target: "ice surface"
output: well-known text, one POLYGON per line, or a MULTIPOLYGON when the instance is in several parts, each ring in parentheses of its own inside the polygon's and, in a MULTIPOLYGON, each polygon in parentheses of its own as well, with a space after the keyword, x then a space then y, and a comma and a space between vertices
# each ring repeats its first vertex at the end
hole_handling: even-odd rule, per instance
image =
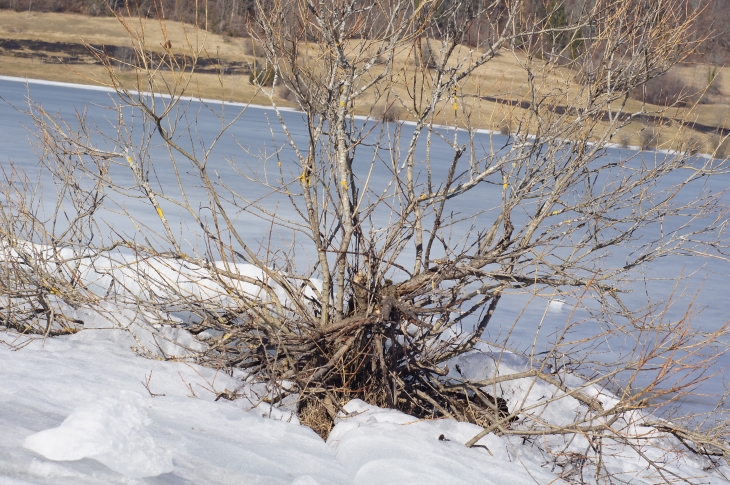
POLYGON ((293 485, 319 485, 319 482, 312 477, 308 475, 305 475, 298 477, 290 484, 293 485))
MULTIPOLYGON (((83 319, 85 329, 73 336, 33 342, 16 352, 9 345, 25 338, 0 332, 0 484, 269 484, 296 485, 363 484, 508 484, 561 483, 551 450, 580 454, 589 445, 582 436, 549 437, 531 442, 490 434, 478 443, 485 448, 466 449, 463 444, 482 429, 474 425, 447 420, 421 420, 397 411, 380 409, 357 400, 351 401, 325 444, 315 433, 299 424, 291 409, 273 407, 259 399, 243 373, 226 373, 182 362, 206 347, 183 329, 160 325, 165 321, 175 323, 171 315, 146 313, 114 306, 64 309, 64 315, 83 319), (232 402, 216 398, 233 391, 243 398, 232 402), (148 357, 178 361, 143 359, 130 351, 131 346, 148 357)), ((103 295, 110 290, 111 274, 131 294, 139 294, 144 286, 160 288, 157 282, 173 282, 180 293, 225 302, 228 297, 222 286, 198 267, 167 259, 140 262, 130 255, 116 254, 111 257, 80 261, 80 277, 89 289, 103 295)), ((530 412, 551 423, 568 422, 585 409, 572 397, 545 404, 544 400, 564 392, 544 382, 522 379, 496 385, 488 391, 506 399, 511 409, 518 403, 533 407, 530 412)), ((642 438, 642 453, 665 464, 670 471, 698 477, 702 483, 724 483, 719 475, 703 470, 705 463, 689 454, 667 453, 676 443, 652 429, 639 427, 644 418, 638 413, 628 413, 615 425, 642 438)), ((529 362, 516 354, 486 352, 462 356, 457 360, 464 375, 474 379, 528 370, 529 362)), ((640 484, 658 482, 635 449, 605 440, 606 468, 621 481, 640 484)), ((32 93, 33 97, 48 104, 50 110, 73 109, 93 100, 88 117, 103 119, 105 95, 55 86, 32 93)), ((14 141, 26 135, 15 131, 19 115, 11 110, 0 117, 1 134, 14 142, 2 145, 20 170, 37 171, 37 157, 14 141)), ((544 315, 546 324, 564 324, 567 312, 554 301, 528 307, 514 335, 524 332, 526 343, 535 339, 533 324, 544 315)), ((254 279, 269 284, 261 270, 244 264, 218 265, 231 273, 223 283, 251 296, 260 294, 254 279)), ((50 270, 71 252, 28 243, 25 248, 50 270)), ((269 139, 268 127, 252 109, 241 118, 250 137, 269 139)), ((4 82, 4 97, 22 105, 28 90, 21 84, 4 82)), ((508 304, 506 297, 493 321, 509 321, 524 305, 508 304)), ((703 324, 709 329, 726 318, 724 307, 710 306, 703 324)), ((617 401, 605 390, 595 386, 585 389, 607 408, 617 401)), ((268 234, 268 223, 239 219, 248 234, 268 234)), ((136 235, 129 221, 114 218, 115 231, 136 235)), ((240 153, 238 142, 221 139, 221 150, 240 153)), ((160 222, 153 210, 139 220, 151 228, 160 222)), ((719 294, 725 286, 709 280, 706 287, 719 294)), ((217 125, 200 120, 201 136, 217 125)), ((567 387, 580 386, 576 376, 564 376, 567 387)), ((301 291, 311 298, 315 293, 305 285, 301 291)), ((671 271, 660 271, 653 276, 667 277, 671 271)), ((449 378, 458 379, 452 364, 449 378)), ((305 250, 295 257, 306 259, 305 250)), ((227 159, 217 151, 216 159, 227 159)), ((719 470, 728 476, 729 467, 719 470)), ((312 279, 315 289, 322 284, 312 279)))
POLYGON ((141 395, 123 390, 118 398, 107 397, 91 403, 77 407, 61 425, 32 435, 25 439, 23 446, 54 461, 77 460, 87 457, 95 459, 111 469, 129 477, 137 478, 156 476, 173 470, 170 451, 160 449, 145 428, 150 422, 142 406, 141 395))

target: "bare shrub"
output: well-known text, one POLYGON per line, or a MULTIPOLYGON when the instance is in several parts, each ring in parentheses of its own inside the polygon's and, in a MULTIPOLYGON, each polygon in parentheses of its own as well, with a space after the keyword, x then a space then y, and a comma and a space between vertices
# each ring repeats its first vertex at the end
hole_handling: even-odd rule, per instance
POLYGON ((709 138, 708 146, 708 150, 712 155, 714 157, 720 159, 727 159, 730 155, 730 139, 727 135, 715 134, 709 138))
POLYGON ((254 52, 253 39, 249 38, 245 38, 241 40, 242 49, 244 54, 250 56, 254 55, 254 52))
POLYGON ((644 125, 639 132, 639 146, 641 150, 651 150, 656 148, 658 144, 659 138, 657 133, 652 125, 644 125))
POLYGON ((260 43, 257 42, 256 39, 249 37, 241 39, 242 50, 244 54, 248 56, 260 57, 265 54, 263 48, 260 43))
POLYGON ((701 137, 695 134, 689 134, 686 138, 682 144, 680 150, 689 155, 693 156, 699 153, 703 148, 703 142, 701 137))
POLYGON ((641 87, 631 92, 632 97, 650 104, 666 107, 666 106, 685 105, 696 99, 697 89, 673 73, 668 73, 648 81, 641 87))
POLYGON ((374 106, 370 113, 370 117, 381 120, 384 122, 395 122, 399 120, 399 113, 398 108, 390 104, 386 106, 378 104, 374 106))
POLYGON ((273 85, 274 80, 276 73, 275 69, 273 65, 267 62, 266 66, 263 68, 259 68, 256 62, 252 71, 249 76, 249 83, 256 86, 262 86, 269 87, 273 85))
POLYGON ((431 69, 435 68, 438 61, 438 53, 434 51, 428 38, 418 39, 418 40, 414 45, 414 56, 413 60, 415 67, 420 68, 431 69))
MULTIPOLYGON (((584 84, 563 84, 564 67, 540 59, 538 39, 546 33, 543 21, 524 19, 519 2, 468 4, 476 17, 492 19, 494 31, 480 57, 461 47, 464 30, 457 14, 466 4, 425 3, 413 14, 412 2, 365 4, 354 10, 345 0, 325 0, 313 8, 293 0, 277 0, 255 16, 255 31, 267 42, 267 68, 253 73, 253 82, 263 86, 276 68, 302 105, 301 126, 294 131, 269 90, 275 150, 244 149, 255 159, 221 175, 209 148, 214 141, 200 139, 184 108, 189 75, 164 58, 175 82, 158 82, 167 89, 165 103, 139 95, 162 71, 138 66, 130 88, 102 52, 97 51, 118 94, 116 133, 98 135, 81 112, 71 123, 34 105, 30 106, 44 160, 66 195, 78 201, 78 231, 104 222, 88 220, 108 193, 144 202, 156 225, 131 235, 78 236, 34 222, 32 201, 17 203, 6 215, 8 248, 22 249, 21 239, 48 241, 50 255, 74 247, 64 264, 122 247, 133 254, 135 264, 119 264, 124 271, 107 270, 108 288, 99 295, 163 328, 173 326, 218 336, 190 358, 218 368, 245 370, 252 380, 266 387, 265 401, 272 405, 295 401, 301 419, 324 436, 344 402, 357 397, 425 419, 447 418, 476 423, 484 429, 465 444, 470 447, 491 432, 545 442, 544 457, 554 466, 582 464, 600 484, 624 480, 604 465, 614 449, 635 449, 648 430, 665 440, 667 453, 688 452, 708 470, 730 454, 727 422, 710 432, 686 423, 672 424, 658 417, 667 405, 690 397, 730 333, 727 326, 699 333, 691 326, 690 313, 669 319, 670 300, 664 308, 648 300, 637 306, 625 301, 629 285, 646 279, 645 268, 688 252, 727 258, 726 211, 714 193, 686 190, 727 169, 722 162, 679 154, 655 154, 649 164, 639 153, 605 159, 607 139, 630 126, 632 113, 617 112, 626 96, 686 57, 697 47, 692 15, 679 0, 613 2, 611 15, 604 15, 603 2, 591 3, 568 27, 591 26, 585 57, 568 61, 584 84), (476 100, 463 90, 501 49, 521 59, 526 92, 506 102, 524 107, 513 137, 492 148, 474 129, 459 107, 476 100), (532 299, 546 295, 567 300, 587 318, 569 319, 547 339, 537 330, 518 368, 508 367, 517 327, 496 327, 495 311, 516 294, 532 299), (412 121, 412 128, 364 121, 355 112, 373 101, 373 92, 391 94, 412 121), (373 71, 378 57, 421 49, 437 36, 445 57, 425 70, 390 62, 373 71), (198 233, 181 235, 163 209, 163 201, 193 220, 198 233), (545 409, 555 402, 576 409, 567 422, 547 420, 545 409), (174 173, 195 174, 194 189, 157 175, 165 164, 174 173), (481 375, 469 372, 468 360, 488 353, 493 364, 481 375), (507 395, 502 389, 523 385, 541 392, 534 400, 507 395), (269 235, 251 239, 247 220, 267 220, 269 235), (562 99, 575 110, 567 117, 549 103, 526 100, 562 99), (585 457, 567 456, 567 442, 586 441, 585 457), (311 58, 291 48, 304 38, 311 42, 311 58), (151 143, 165 146, 169 160, 150 155, 151 143), (356 39, 342 29, 360 25, 356 39), (167 314, 174 312, 187 318, 178 324, 167 314), (78 179, 93 181, 93 195, 78 179), (122 172, 126 178, 111 177, 109 167, 122 172), (253 187, 266 195, 250 195, 253 187)), ((36 315, 58 315, 47 309, 52 293, 78 294, 74 271, 48 272, 29 257, 2 277, 19 287, 15 329, 34 318, 33 332, 46 330, 36 315)), ((637 453, 636 460, 655 482, 673 470, 664 462, 637 453)), ((144 36, 129 28, 135 42, 144 53, 144 36)), ((654 126, 643 129, 655 139, 654 126)))
POLYGON ((296 96, 294 92, 287 86, 283 84, 277 85, 276 91, 277 95, 283 100, 292 102, 296 101, 296 96))
POLYGON ((707 86, 708 84, 707 93, 708 96, 718 96, 722 94, 722 89, 724 74, 717 66, 712 65, 708 67, 707 80, 707 86))

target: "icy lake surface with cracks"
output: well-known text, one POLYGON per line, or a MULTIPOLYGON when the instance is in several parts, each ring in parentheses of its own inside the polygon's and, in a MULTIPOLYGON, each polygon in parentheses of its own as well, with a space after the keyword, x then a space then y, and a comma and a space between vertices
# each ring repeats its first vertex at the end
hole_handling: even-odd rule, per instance
MULTIPOLYGON (((412 417, 354 402, 348 405, 360 417, 338 424, 326 445, 310 430, 290 422, 297 419, 266 408, 250 410, 240 402, 212 402, 216 392, 237 385, 230 377, 195 366, 147 361, 140 367, 139 358, 124 350, 126 337, 83 332, 69 338, 49 340, 42 349, 40 343, 17 353, 0 346, 0 484, 49 483, 276 483, 302 485, 349 483, 368 484, 445 483, 547 483, 554 479, 531 453, 516 452, 492 434, 482 441, 496 453, 492 456, 459 446, 481 429, 473 425, 446 421, 413 425, 412 417), (165 394, 165 399, 152 399, 140 383, 149 375, 154 393, 165 394), (448 435, 452 441, 432 443, 438 434, 448 435), (202 399, 189 399, 192 391, 202 399)), ((76 110, 82 110, 103 129, 105 117, 113 117, 111 94, 102 90, 0 79, 0 164, 5 171, 20 170, 43 185, 46 204, 53 201, 52 179, 41 171, 37 155, 29 143, 31 122, 21 111, 27 108, 26 97, 72 122, 76 110)), ((679 286, 689 297, 669 311, 669 318, 681 318, 696 289, 701 288, 696 305, 705 309, 693 321, 697 328, 710 331, 725 323, 728 315, 727 282, 730 266, 723 262, 674 257, 656 261, 647 276, 652 280, 636 284, 635 294, 626 300, 637 307, 645 304, 647 293, 654 302, 670 296, 680 274, 697 273, 679 286)), ((240 148, 246 146, 250 153, 272 153, 276 144, 284 141, 273 111, 251 106, 219 141, 211 161, 223 176, 236 174, 226 160, 255 165, 257 161, 240 148)), ((487 331, 495 337, 519 319, 510 344, 521 350, 533 344, 537 322, 544 318, 543 336, 563 327, 571 314, 572 306, 540 298, 529 300, 522 294, 503 299, 487 331)), ((212 140, 222 124, 213 112, 192 101, 188 108, 188 120, 197 116, 196 130, 202 141, 212 140)), ((270 223, 242 214, 235 221, 252 243, 262 242, 269 233, 270 223)), ((465 212, 497 200, 488 185, 474 190, 462 202, 465 212)), ((125 202, 125 208, 154 228, 159 219, 140 202, 125 202)), ((111 217, 114 231, 132 236, 136 228, 125 217, 111 217)), ((298 136, 304 136, 300 113, 285 112, 285 123, 298 136)), ((182 215, 176 227, 194 242, 197 228, 182 215)), ((730 175, 711 180, 713 191, 730 187, 730 175)), ((703 391, 720 393, 721 375, 704 384, 703 391)), ((231 119, 242 108, 227 105, 226 116, 231 119)), ((244 190, 254 200, 259 189, 252 184, 244 190)), ((605 156, 616 157, 629 152, 611 148, 605 156)), ((384 183, 389 174, 375 173, 375 183, 384 183)), ((508 141, 501 135, 491 135, 496 146, 508 141)), ((157 172, 159 179, 173 181, 171 173, 157 172)), ((490 135, 483 134, 478 140, 488 147, 490 135)), ((155 148, 152 156, 168 157, 162 149, 155 148)), ((703 409, 703 400, 684 404, 703 409)), ((195 184, 191 177, 189 197, 196 194, 195 184)), ((433 156, 451 158, 451 152, 437 152, 433 156)), ((387 214, 375 222, 387 226, 387 214)), ((166 207, 169 219, 175 217, 174 209, 166 207)), ((212 109, 220 114, 220 103, 212 109)), ((2 333, 0 340, 12 338, 2 333)))

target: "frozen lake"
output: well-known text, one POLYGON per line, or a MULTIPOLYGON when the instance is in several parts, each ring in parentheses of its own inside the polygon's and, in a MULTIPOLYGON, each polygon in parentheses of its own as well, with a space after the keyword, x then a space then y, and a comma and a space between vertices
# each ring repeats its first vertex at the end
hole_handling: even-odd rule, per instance
MULTIPOLYGON (((108 92, 47 84, 29 84, 5 79, 0 81, 0 95, 6 101, 0 104, 0 164, 6 172, 12 167, 39 181, 46 204, 51 202, 55 193, 50 175, 41 170, 37 154, 29 142, 32 138, 27 128, 32 121, 19 111, 27 108, 26 99, 29 95, 48 112, 57 113, 71 122, 77 111, 85 110, 87 119, 96 121, 103 131, 112 126, 115 112, 108 109, 113 100, 108 92)), ((695 257, 667 257, 655 262, 646 272, 646 281, 636 283, 626 301, 633 309, 646 305, 647 295, 654 303, 671 296, 680 275, 693 274, 692 280, 682 280, 678 288, 687 296, 668 311, 669 320, 681 318, 696 291, 701 288, 695 305, 704 309, 694 320, 695 327, 710 332, 727 322, 730 305, 725 291, 730 265, 717 260, 708 261, 695 257)), ((209 160, 222 179, 241 185, 237 189, 251 201, 264 200, 280 214, 295 217, 295 213, 287 206, 286 198, 240 176, 235 167, 244 167, 262 177, 268 176, 266 167, 255 154, 270 156, 284 140, 273 110, 250 106, 219 141, 209 160)), ((487 332, 487 337, 493 339, 506 334, 516 321, 510 342, 511 346, 524 351, 537 341, 537 351, 544 349, 555 331, 562 328, 571 316, 570 305, 548 311, 548 299, 526 295, 513 295, 501 302, 487 332), (540 334, 536 338, 536 328, 542 319, 540 334)), ((192 101, 183 118, 192 123, 198 137, 208 144, 218 132, 223 120, 230 120, 240 112, 241 106, 204 106, 192 101)), ((118 212, 126 210, 152 229, 159 230, 159 220, 143 201, 125 200, 106 219, 110 231, 135 238, 136 229, 133 223, 118 212)), ((271 223, 241 211, 236 215, 235 223, 248 238, 247 242, 255 247, 268 245, 271 223)), ((167 203, 165 212, 177 231, 189 242, 193 251, 199 243, 200 229, 189 216, 167 203)), ((464 212, 492 206, 500 201, 489 186, 475 188, 463 202, 464 212)), ((722 394, 723 380, 721 370, 730 363, 730 357, 725 357, 716 370, 721 374, 705 383, 702 392, 722 394)), ((304 140, 306 135, 299 113, 286 112, 285 122, 296 138, 304 140)), ((478 136, 478 142, 485 146, 504 146, 508 141, 507 136, 483 134, 478 136)), ((153 164, 158 180, 176 185, 172 172, 166 172, 167 163, 153 164)), ((270 243, 288 251, 290 234, 274 232, 270 243)), ((191 200, 203 194, 192 177, 182 181, 191 200)), ((169 159, 158 138, 152 137, 151 158, 169 159)), ((710 183, 711 189, 718 192, 730 186, 730 175, 716 177, 710 183)), ((386 169, 373 174, 373 185, 384 185, 390 177, 386 169)), ((307 265, 307 248, 295 247, 298 264, 307 265)), ((375 214, 373 225, 388 226, 388 214, 375 214)), ((624 157, 629 152, 619 149, 608 149, 606 157, 624 157)), ((123 185, 128 174, 120 172, 114 180, 123 185)), ((287 151, 282 150, 280 157, 286 165, 287 151)), ((584 325, 580 331, 591 332, 591 326, 584 325)), ((585 318, 584 314, 576 312, 572 318, 585 318)), ((436 143, 433 156, 439 156, 439 147, 436 143)), ((444 151, 442 156, 451 158, 450 152, 444 151)), ((654 157, 653 152, 643 156, 654 157)))

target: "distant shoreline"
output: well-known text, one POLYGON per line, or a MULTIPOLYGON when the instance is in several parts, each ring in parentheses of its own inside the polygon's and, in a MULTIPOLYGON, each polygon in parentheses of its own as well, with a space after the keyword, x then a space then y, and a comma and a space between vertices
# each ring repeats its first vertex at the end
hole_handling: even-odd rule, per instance
MULTIPOLYGON (((0 75, 0 81, 16 82, 20 83, 51 86, 74 89, 79 89, 111 93, 116 93, 115 89, 103 86, 56 81, 0 75)), ((298 109, 287 107, 280 107, 276 108, 264 105, 208 98, 200 98, 192 96, 180 96, 179 100, 193 102, 222 104, 222 105, 265 110, 298 113, 303 113, 298 109)), ((607 143, 605 147, 640 152, 642 151, 676 155, 677 151, 665 149, 643 150, 638 146, 622 146, 616 143, 607 143)), ((505 136, 511 136, 514 134, 505 135, 496 130, 480 129, 474 129, 474 133, 505 136)), ((167 99, 171 98, 170 94, 143 92, 141 94, 148 95, 152 94, 167 99)), ((434 128, 441 128, 449 130, 454 129, 454 126, 433 125, 434 128)), ((354 115, 355 119, 364 121, 372 118, 360 115, 354 115)), ((710 154, 698 154, 694 157, 710 159, 710 154)), ((414 126, 414 121, 400 121, 399 123, 414 126)), ((129 90, 134 94, 140 94, 138 91, 129 90)), ((533 135, 528 135, 526 139, 533 139, 533 135)), ((457 129, 461 131, 466 131, 462 128, 457 129)))

